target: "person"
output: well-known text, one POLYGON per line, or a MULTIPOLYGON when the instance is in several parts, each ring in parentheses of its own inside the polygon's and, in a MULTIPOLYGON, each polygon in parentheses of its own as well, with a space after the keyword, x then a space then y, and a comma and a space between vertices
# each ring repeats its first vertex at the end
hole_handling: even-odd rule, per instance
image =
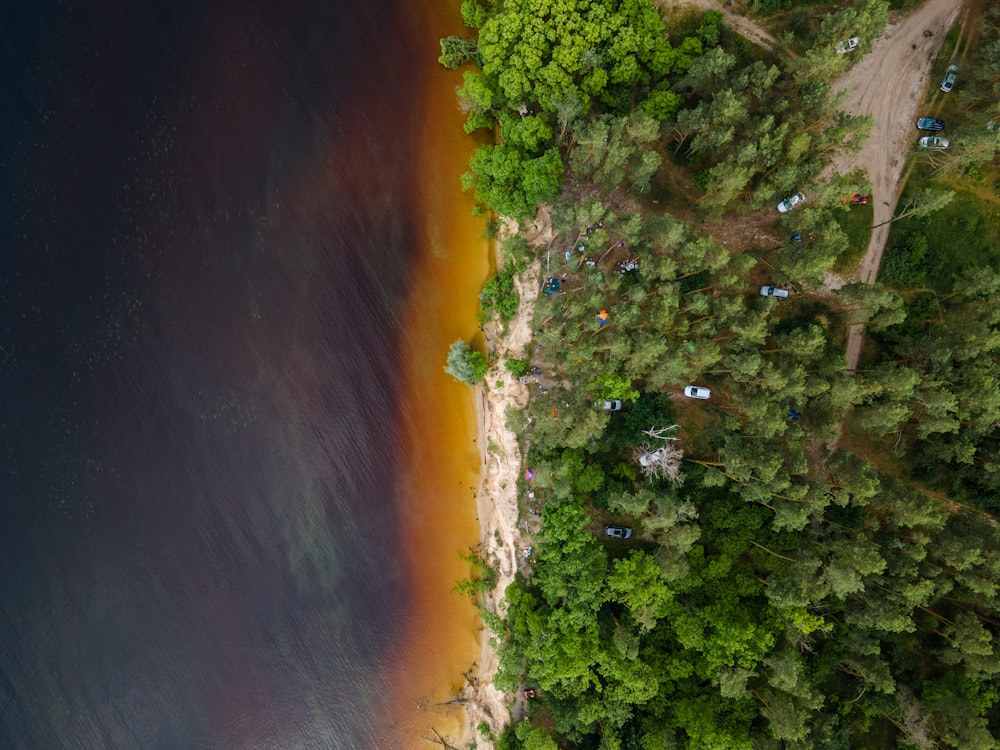
POLYGON ((523 692, 525 699, 533 699, 536 697, 536 693, 535 689, 531 688, 526 688, 523 692))

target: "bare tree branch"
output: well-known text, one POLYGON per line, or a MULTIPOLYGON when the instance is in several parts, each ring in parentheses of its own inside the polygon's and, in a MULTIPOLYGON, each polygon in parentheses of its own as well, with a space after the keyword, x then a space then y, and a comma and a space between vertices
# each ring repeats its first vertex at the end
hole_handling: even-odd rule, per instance
POLYGON ((638 446, 634 453, 634 458, 639 465, 643 475, 649 478, 658 477, 666 478, 672 483, 678 486, 683 483, 683 476, 680 471, 683 459, 683 452, 675 443, 680 439, 675 436, 666 435, 680 426, 675 424, 667 427, 653 427, 642 432, 653 439, 661 441, 665 444, 655 449, 646 444, 638 446))

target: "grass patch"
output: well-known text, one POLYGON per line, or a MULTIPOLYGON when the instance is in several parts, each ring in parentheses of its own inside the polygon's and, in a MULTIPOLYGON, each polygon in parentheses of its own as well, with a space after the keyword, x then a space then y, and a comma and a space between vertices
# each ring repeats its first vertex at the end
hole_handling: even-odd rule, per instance
MULTIPOLYGON (((955 279, 965 267, 986 266, 996 268, 1000 263, 1000 210, 995 203, 984 201, 972 191, 957 187, 954 199, 945 207, 927 217, 904 219, 893 225, 880 276, 880 281, 897 288, 929 287, 941 294, 952 290, 955 279)), ((908 192, 916 187, 910 184, 908 192)))
POLYGON ((889 7, 890 11, 909 11, 921 5, 924 0, 889 0, 889 7))
POLYGON ((872 198, 867 205, 850 206, 849 211, 834 211, 834 217, 847 236, 849 243, 847 251, 839 256, 834 266, 834 271, 840 275, 854 268, 865 254, 871 238, 873 219, 873 211, 872 198))
MULTIPOLYGON (((929 84, 933 87, 932 91, 938 88, 946 70, 951 62, 962 33, 962 27, 961 23, 955 23, 949 30, 938 54, 932 66, 929 84)), ((957 59, 953 61, 961 66, 962 59, 957 59)), ((944 96, 954 98, 954 92, 944 96)))

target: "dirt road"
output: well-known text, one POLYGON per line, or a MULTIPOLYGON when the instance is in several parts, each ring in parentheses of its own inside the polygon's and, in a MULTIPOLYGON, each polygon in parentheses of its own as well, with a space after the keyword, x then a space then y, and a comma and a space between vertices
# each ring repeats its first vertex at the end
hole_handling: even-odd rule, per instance
POLYGON ((775 38, 767 31, 748 18, 736 14, 722 2, 718 0, 656 0, 655 5, 661 9, 676 7, 682 5, 693 6, 704 11, 715 10, 723 13, 725 17, 725 23, 743 37, 759 46, 770 48, 776 44, 775 38))
MULTIPOLYGON (((889 232, 891 219, 899 196, 902 174, 907 154, 916 135, 914 123, 918 116, 933 116, 933 107, 918 114, 917 109, 926 90, 930 70, 948 31, 964 7, 962 0, 928 0, 925 4, 899 21, 888 26, 884 35, 874 43, 872 50, 835 85, 835 90, 851 89, 842 109, 853 114, 872 114, 875 120, 870 136, 858 153, 843 154, 828 170, 845 174, 861 169, 866 170, 873 185, 874 228, 868 248, 860 266, 857 280, 872 284, 877 276, 889 232)), ((855 370, 860 357, 864 331, 862 326, 855 326, 849 331, 847 349, 847 370, 855 370)))
MULTIPOLYGON (((926 89, 930 71, 948 31, 965 7, 965 0, 927 0, 924 5, 888 26, 883 36, 873 43, 873 49, 835 84, 834 91, 851 90, 842 108, 851 114, 872 114, 875 125, 859 153, 844 153, 823 171, 827 177, 834 172, 848 174, 859 169, 866 171, 873 185, 873 233, 855 279, 870 284, 876 279, 888 237, 891 220, 899 195, 906 156, 916 135, 914 123, 918 116, 934 116, 933 105, 918 115, 917 110, 926 89)), ((772 47, 776 43, 773 36, 749 19, 734 13, 720 0, 656 0, 662 9, 689 4, 703 10, 718 10, 724 13, 726 23, 749 40, 761 46, 772 47)), ((849 331, 847 347, 847 370, 854 371, 860 358, 864 329, 857 325, 849 331)), ((831 287, 839 286, 843 280, 838 279, 831 287)))

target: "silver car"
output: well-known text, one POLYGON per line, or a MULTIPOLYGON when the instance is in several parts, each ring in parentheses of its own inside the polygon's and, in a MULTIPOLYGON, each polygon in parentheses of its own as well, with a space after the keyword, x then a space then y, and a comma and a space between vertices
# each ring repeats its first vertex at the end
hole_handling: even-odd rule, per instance
POLYGON ((766 297, 773 297, 777 299, 785 299, 789 297, 789 290, 779 287, 768 285, 760 287, 760 295, 766 297))
POLYGON ((805 195, 802 193, 797 193, 786 198, 779 203, 776 209, 781 213, 785 213, 800 203, 805 201, 805 195))
POLYGON ((628 527, 615 525, 604 526, 604 532, 606 536, 619 539, 629 539, 632 535, 632 529, 628 527))
POLYGON ((951 91, 956 81, 957 77, 958 67, 955 65, 949 65, 940 86, 940 90, 947 93, 951 91))
POLYGON ((919 146, 922 148, 934 150, 942 150, 947 149, 950 145, 950 140, 937 136, 926 136, 919 139, 919 146))

